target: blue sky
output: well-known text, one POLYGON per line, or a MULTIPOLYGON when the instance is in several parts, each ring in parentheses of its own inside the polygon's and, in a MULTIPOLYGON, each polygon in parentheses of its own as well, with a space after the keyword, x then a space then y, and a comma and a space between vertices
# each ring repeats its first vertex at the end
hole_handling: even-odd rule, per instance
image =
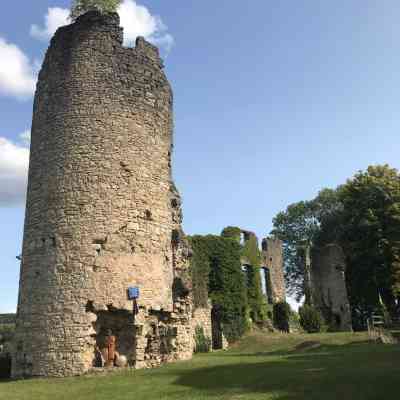
MULTIPOLYGON (((166 61, 166 70, 175 92, 175 138, 174 175, 184 201, 184 226, 187 233, 219 233, 225 225, 237 225, 263 236, 270 232, 273 216, 292 202, 313 197, 322 187, 334 187, 359 170, 371 164, 384 163, 399 168, 400 141, 398 131, 400 124, 400 52, 398 48, 400 5, 399 1, 339 0, 328 2, 281 0, 277 1, 193 0, 178 1, 144 0, 137 2, 147 10, 135 8, 137 15, 125 13, 129 38, 141 32, 160 45, 166 61)), ((13 311, 16 303, 19 267, 15 257, 20 251, 24 218, 23 191, 28 150, 21 134, 29 130, 32 116, 32 81, 48 44, 49 30, 45 29, 44 19, 49 7, 64 9, 70 5, 66 0, 15 1, 2 4, 0 22, 0 312, 13 311), (16 58, 10 66, 8 56, 16 58)))

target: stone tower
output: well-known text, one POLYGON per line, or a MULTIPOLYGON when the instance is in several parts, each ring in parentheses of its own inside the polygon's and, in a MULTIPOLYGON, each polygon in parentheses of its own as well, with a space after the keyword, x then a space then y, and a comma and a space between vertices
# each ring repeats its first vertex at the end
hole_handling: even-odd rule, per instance
POLYGON ((139 38, 135 48, 123 48, 123 34, 117 14, 102 15, 97 12, 88 12, 71 25, 60 28, 52 39, 39 76, 34 104, 27 204, 25 221, 15 346, 12 376, 66 376, 82 374, 96 366, 107 338, 112 334, 116 339, 116 351, 127 358, 129 364, 137 368, 156 366, 163 362, 190 358, 192 354, 191 307, 190 283, 186 269, 189 253, 181 227, 181 202, 171 177, 171 164, 173 121, 171 88, 163 71, 163 65, 156 47, 139 38), (139 289, 137 307, 128 295, 128 288, 139 289))
POLYGON ((273 237, 269 237, 262 240, 262 252, 263 268, 267 268, 269 275, 269 283, 271 294, 273 304, 274 303, 286 301, 286 292, 284 275, 283 256, 283 245, 280 239, 273 237))
POLYGON ((312 249, 311 278, 311 298, 312 304, 320 310, 331 329, 342 331, 352 331, 352 326, 351 311, 347 291, 345 277, 346 264, 345 255, 342 248, 336 244, 329 244, 320 248, 315 247, 312 249))

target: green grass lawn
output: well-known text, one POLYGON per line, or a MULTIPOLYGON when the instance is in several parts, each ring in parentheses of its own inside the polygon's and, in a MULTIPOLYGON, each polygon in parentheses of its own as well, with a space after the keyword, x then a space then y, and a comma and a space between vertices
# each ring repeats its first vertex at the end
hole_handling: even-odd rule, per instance
POLYGON ((0 400, 106 400, 221 399, 233 399, 266 400, 270 399, 345 400, 387 400, 400 398, 400 345, 383 345, 367 343, 365 334, 268 335, 254 332, 228 351, 195 356, 192 361, 173 364, 154 370, 128 371, 102 376, 96 376, 64 379, 0 382, 0 400))

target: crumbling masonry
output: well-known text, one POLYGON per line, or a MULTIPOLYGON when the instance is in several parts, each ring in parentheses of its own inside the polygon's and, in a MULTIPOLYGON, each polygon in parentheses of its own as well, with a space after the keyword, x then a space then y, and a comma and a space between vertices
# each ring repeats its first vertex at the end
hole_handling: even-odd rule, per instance
POLYGON ((283 244, 280 239, 273 237, 269 237, 262 240, 262 269, 264 269, 264 274, 267 279, 267 291, 270 302, 275 303, 286 301, 286 291, 284 275, 283 260, 283 244))
POLYGON ((173 130, 172 93, 156 48, 139 37, 135 48, 124 48, 122 31, 117 14, 103 15, 91 12, 80 17, 75 23, 59 29, 53 38, 40 73, 34 103, 29 179, 21 269, 19 300, 12 373, 13 377, 30 376, 68 376, 82 374, 97 366, 99 353, 111 331, 116 340, 116 352, 126 357, 128 364, 137 368, 156 366, 163 362, 191 358, 193 349, 192 306, 187 268, 189 253, 181 227, 181 203, 171 175, 172 134, 173 130), (139 289, 138 310, 127 294, 128 288, 139 289))
POLYGON ((346 262, 344 253, 341 247, 336 244, 330 244, 319 248, 313 247, 311 257, 312 261, 310 274, 311 292, 311 301, 313 305, 319 309, 332 330, 347 331, 351 331, 352 327, 351 312, 348 297, 345 279, 346 262))

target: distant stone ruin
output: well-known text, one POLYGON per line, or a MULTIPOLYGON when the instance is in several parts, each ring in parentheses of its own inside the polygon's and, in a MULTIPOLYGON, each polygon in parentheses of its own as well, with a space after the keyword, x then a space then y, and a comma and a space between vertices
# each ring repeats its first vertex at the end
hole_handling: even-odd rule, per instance
POLYGON ((262 273, 266 280, 267 295, 269 298, 271 303, 276 303, 286 301, 286 291, 284 275, 283 260, 283 245, 282 241, 274 237, 270 237, 262 239, 262 257, 263 261, 262 266, 262 273))
POLYGON ((330 244, 320 248, 313 248, 311 258, 312 258, 310 275, 311 287, 311 298, 312 304, 320 310, 326 322, 330 325, 331 329, 342 331, 351 331, 352 327, 351 312, 348 297, 345 279, 346 262, 344 253, 341 247, 335 244, 330 244))
POLYGON ((24 233, 19 296, 12 373, 13 377, 34 376, 66 376, 79 375, 104 365, 106 353, 114 365, 122 365, 125 359, 130 367, 141 368, 157 366, 164 362, 192 358, 193 342, 191 283, 188 270, 189 250, 181 227, 182 217, 180 198, 172 179, 171 162, 173 143, 173 97, 157 48, 139 37, 134 48, 123 48, 123 34, 117 14, 102 15, 97 12, 88 12, 71 25, 60 28, 52 39, 39 75, 34 105, 27 205, 24 233))
MULTIPOLYGON (((262 259, 260 268, 261 278, 261 286, 263 294, 267 299, 267 303, 274 304, 282 301, 286 301, 286 291, 284 275, 283 256, 283 245, 282 241, 274 237, 269 237, 262 239, 261 250, 261 255, 262 259)), ((252 238, 254 238, 258 247, 258 239, 253 231, 241 230, 241 243, 244 244, 252 238)), ((252 267, 250 262, 246 257, 242 257, 241 261, 243 270, 246 271, 247 269, 252 267)))

